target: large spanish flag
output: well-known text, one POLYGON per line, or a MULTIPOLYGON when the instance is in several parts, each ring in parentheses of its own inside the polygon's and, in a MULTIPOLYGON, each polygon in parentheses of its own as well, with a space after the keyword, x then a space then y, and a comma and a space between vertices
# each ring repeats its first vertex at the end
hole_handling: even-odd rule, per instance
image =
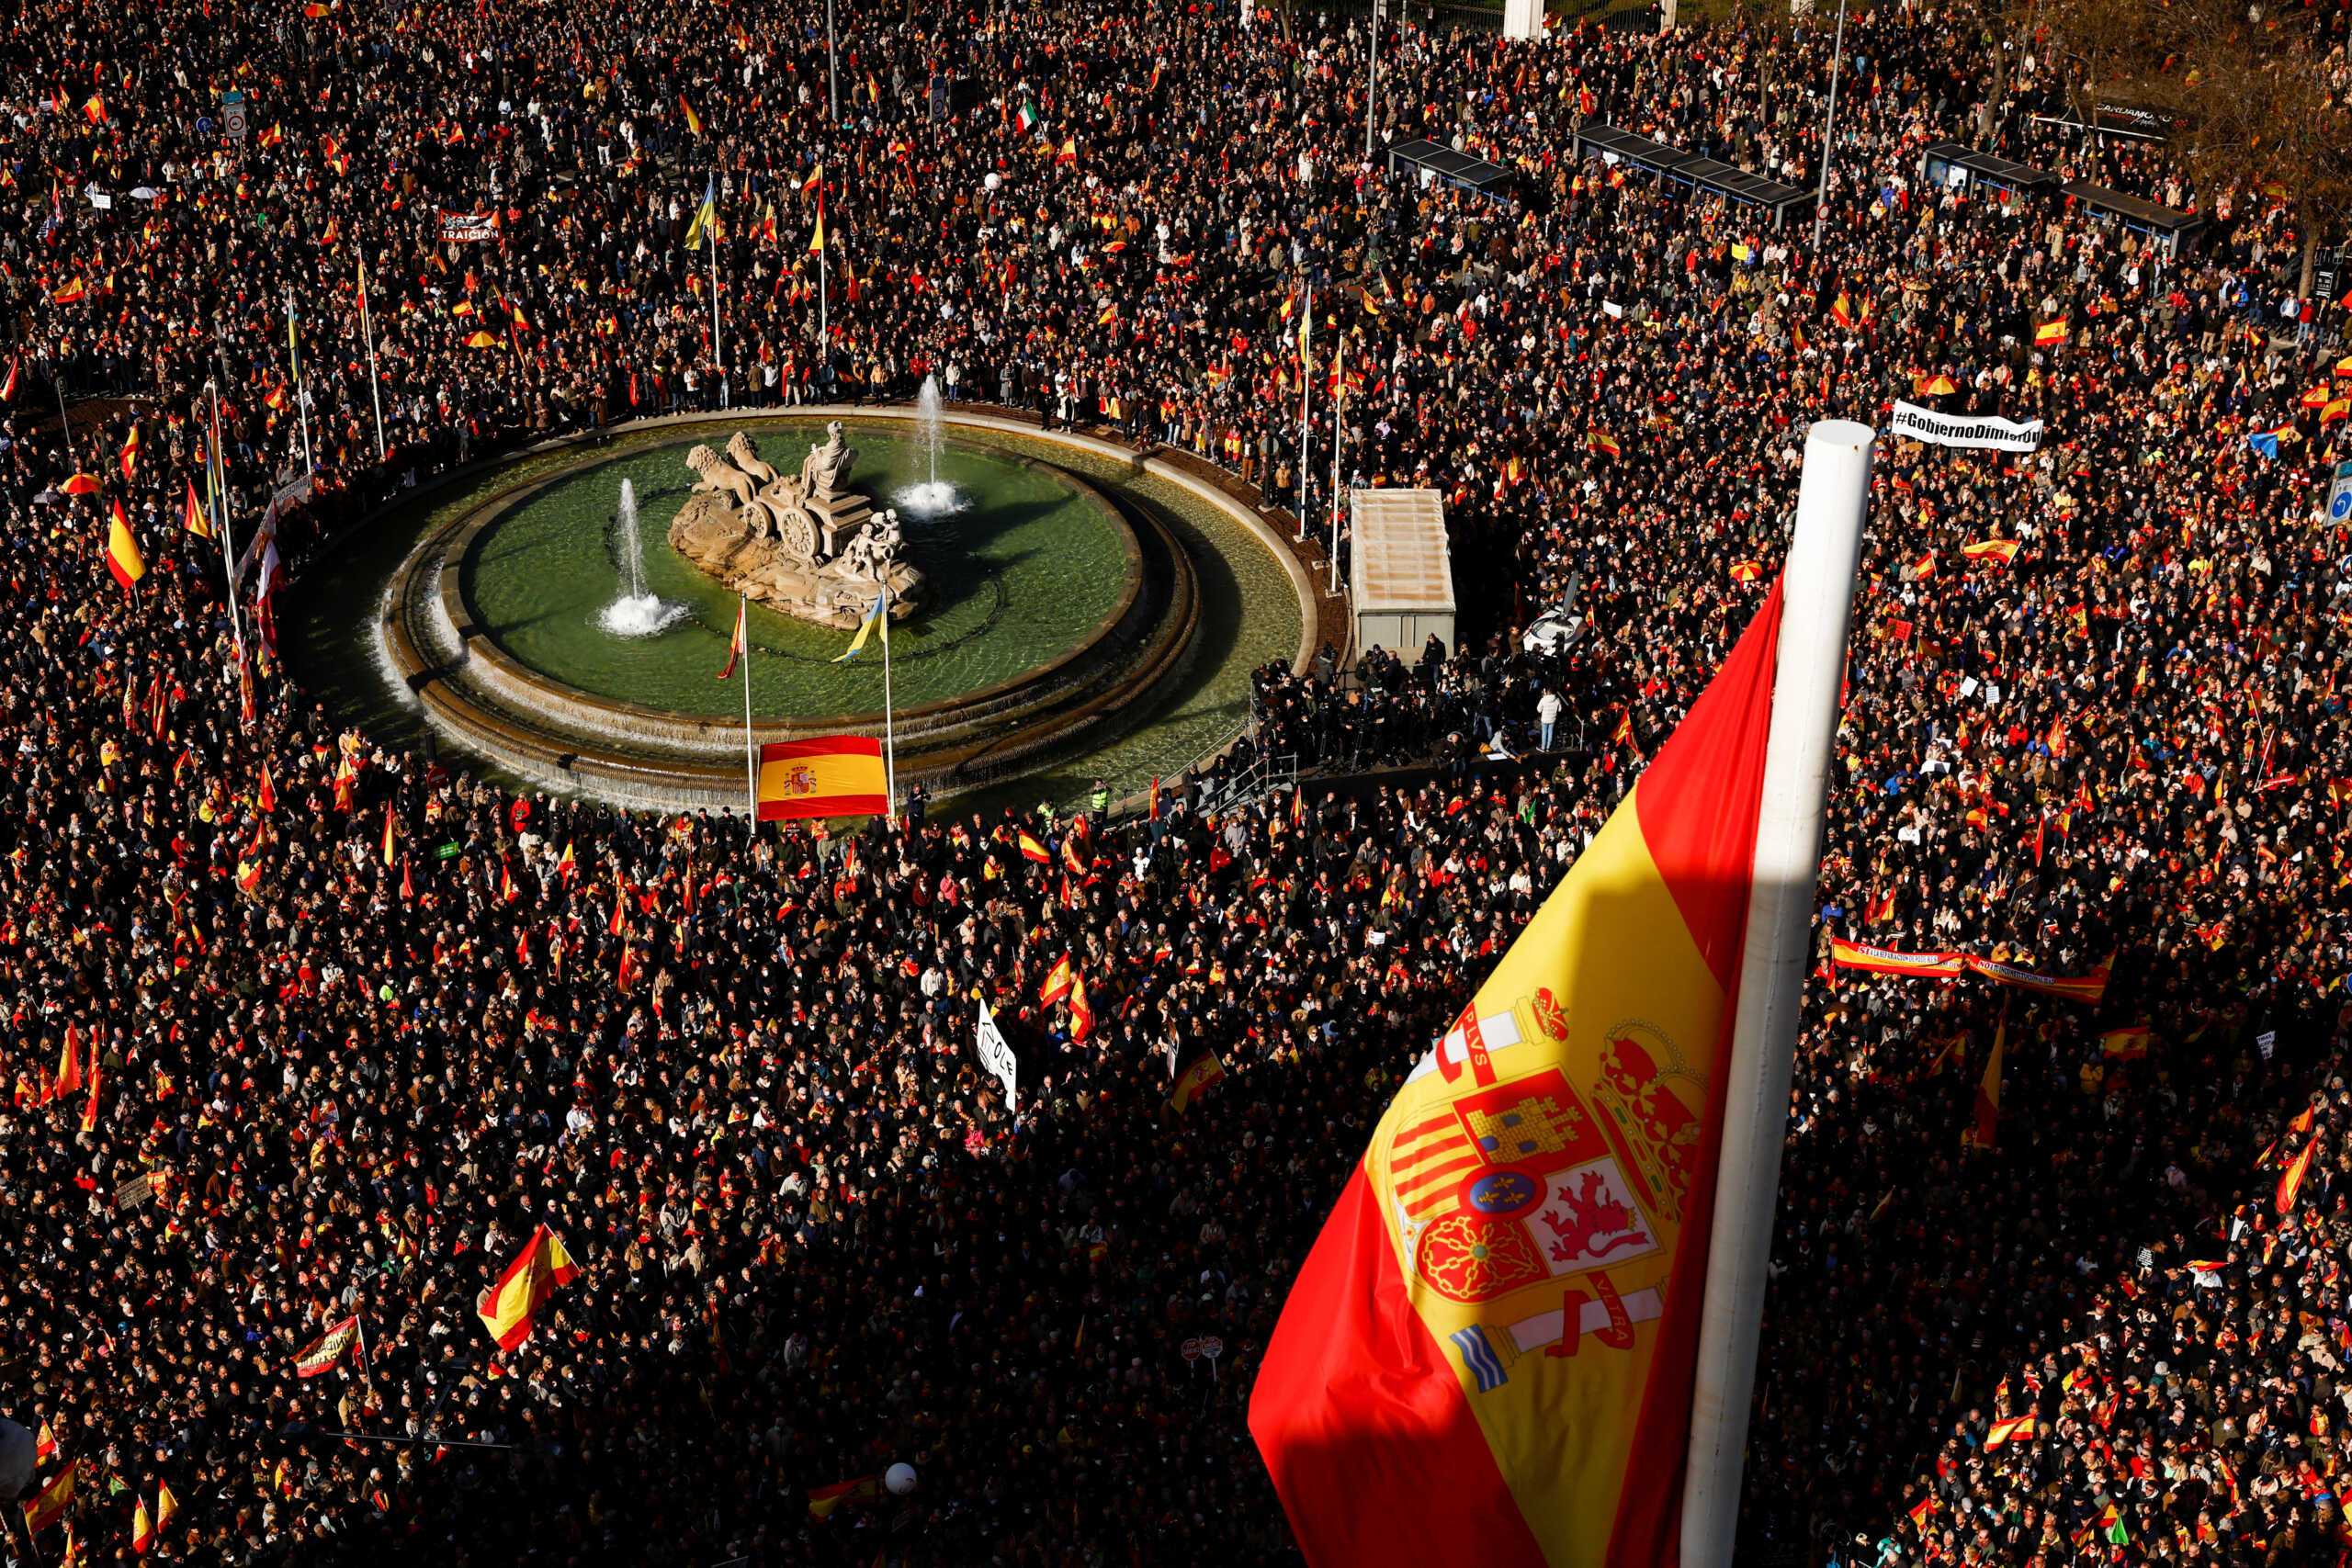
POLYGON ((880 741, 871 737, 840 736, 767 744, 762 747, 758 779, 758 817, 761 821, 885 814, 890 807, 880 741))
POLYGON ((536 1314, 558 1285, 569 1284, 580 1272, 559 1239, 541 1224, 496 1285, 479 1292, 476 1311, 501 1349, 512 1349, 530 1337, 536 1314))
POLYGON ((1718 676, 1436 1048, 1419 1063, 1389 1107, 1292 1290, 1257 1378, 1249 1421, 1308 1562, 1317 1568, 1565 1568, 1611 1564, 1645 1568, 1676 1561, 1726 1065, 1750 888, 1782 604, 1778 583, 1718 676))

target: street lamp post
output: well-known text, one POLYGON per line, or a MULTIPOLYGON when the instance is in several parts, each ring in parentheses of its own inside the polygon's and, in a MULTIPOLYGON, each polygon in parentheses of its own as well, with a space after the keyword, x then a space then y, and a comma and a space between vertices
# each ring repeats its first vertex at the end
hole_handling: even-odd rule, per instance
POLYGON ((833 0, 827 0, 828 83, 830 118, 832 123, 839 124, 836 48, 833 0))
POLYGON ((1846 0, 1840 0, 1833 52, 1833 67, 1825 124, 1813 241, 1813 248, 1817 256, 1822 244, 1826 215, 1826 196, 1832 162, 1835 117, 1842 56, 1842 34, 1846 13, 1846 0))

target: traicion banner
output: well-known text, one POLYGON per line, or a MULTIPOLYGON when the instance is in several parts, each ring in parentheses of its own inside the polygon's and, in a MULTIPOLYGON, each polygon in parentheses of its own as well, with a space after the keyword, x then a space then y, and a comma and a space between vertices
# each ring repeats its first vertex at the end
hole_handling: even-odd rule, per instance
POLYGON ((2020 423, 1994 416, 1952 416, 1905 401, 1897 400, 1888 429, 1893 434, 1940 446, 1967 448, 2025 452, 2037 451, 2043 438, 2044 425, 2039 419, 2020 423))

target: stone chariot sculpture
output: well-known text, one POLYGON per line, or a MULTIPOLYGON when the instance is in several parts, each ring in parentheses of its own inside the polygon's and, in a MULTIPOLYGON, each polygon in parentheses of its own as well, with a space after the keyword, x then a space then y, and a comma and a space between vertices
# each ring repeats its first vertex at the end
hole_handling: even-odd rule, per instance
POLYGON ((698 444, 686 457, 698 482, 669 528, 672 546, 699 569, 745 594, 798 618, 847 630, 863 621, 882 584, 889 585, 892 619, 906 620, 920 601, 924 576, 906 561, 904 541, 895 510, 874 511, 869 498, 845 489, 857 455, 837 420, 829 423, 827 441, 812 446, 797 474, 782 474, 761 458, 752 437, 738 431, 721 454, 698 444))

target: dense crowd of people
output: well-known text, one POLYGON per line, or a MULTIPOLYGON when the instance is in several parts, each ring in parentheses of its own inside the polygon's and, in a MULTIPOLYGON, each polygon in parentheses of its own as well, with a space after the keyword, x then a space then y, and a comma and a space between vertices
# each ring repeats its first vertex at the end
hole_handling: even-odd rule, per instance
POLYGON ((2153 144, 2068 136, 2021 49, 1997 73, 1960 18, 1890 5, 1851 17, 1822 238, 1568 154, 1572 127, 1600 118, 1809 189, 1820 177, 1829 28, 1747 18, 1661 35, 1580 27, 1528 45, 1403 21, 1384 33, 1376 134, 1432 137, 1516 171, 1507 197, 1398 182, 1363 160, 1363 24, 1190 4, 863 15, 829 71, 821 11, 792 6, 220 7, 176 0, 130 17, 52 0, 9 33, 0 297, 13 323, 0 476, 8 529, 0 944, 0 1297, 13 1328, 0 1399, 75 1489, 40 1560, 131 1561, 137 1509, 164 1560, 1137 1563, 1289 1561, 1288 1535, 1240 1416, 1283 1290, 1389 1093, 1670 732, 1770 583, 1811 420, 1881 417, 1894 397, 2047 424, 2031 455, 1883 446, 1839 745, 1741 1528, 1755 1562, 2333 1562, 2352 1328, 2345 1300, 2347 729, 2338 688, 2352 538, 2324 513, 2342 410, 2318 349, 2272 335, 2302 246, 2293 215, 2257 189, 2194 189, 2153 144), (1195 452, 1320 519, 1336 437, 1343 482, 1443 491, 1463 598, 1463 644, 1260 672, 1249 746, 1324 770, 1305 791, 1117 820, 933 814, 828 835, 521 796, 369 739, 290 680, 185 514, 218 394, 237 543, 289 478, 319 476, 277 534, 289 593, 325 541, 393 495, 526 440, 678 409, 904 396, 929 375, 946 390, 1195 452), (1953 135, 2205 217, 2182 256, 2089 212, 1924 187, 1919 150, 1953 135), (1831 937, 2109 978, 2097 1005, 1839 966, 1831 937), (497 1349, 475 1304, 542 1224, 582 1266, 520 1347, 497 1349), (973 1055, 985 1002, 1019 1057, 1016 1106, 973 1055), (105 565, 117 502, 148 569, 126 592, 105 565), (1578 637, 1544 652, 1520 632, 1573 597, 1578 637), (353 1352, 310 1379, 296 1357, 355 1316, 353 1352), (1340 776, 1432 755, 1452 764, 1425 784, 1340 776), (442 213, 494 219, 494 239, 440 243, 442 213))

